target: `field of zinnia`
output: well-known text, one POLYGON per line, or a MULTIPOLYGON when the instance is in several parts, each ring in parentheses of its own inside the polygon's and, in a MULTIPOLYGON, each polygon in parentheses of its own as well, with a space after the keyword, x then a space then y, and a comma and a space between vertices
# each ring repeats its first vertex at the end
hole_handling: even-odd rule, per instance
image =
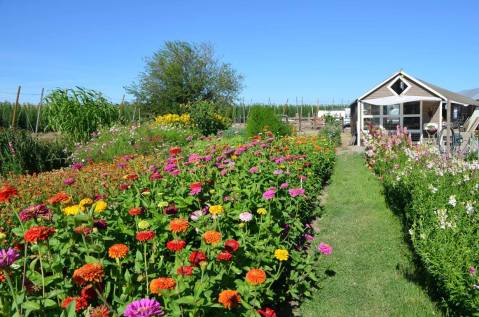
POLYGON ((169 149, 167 159, 139 156, 122 156, 112 163, 73 164, 70 168, 36 175, 19 176, 0 187, 0 316, 89 316, 93 317, 122 316, 130 317, 169 316, 278 316, 288 303, 297 302, 309 296, 321 276, 318 261, 333 251, 327 241, 322 241, 317 248, 310 248, 315 236, 310 222, 318 215, 319 209, 317 197, 332 171, 335 158, 334 150, 328 142, 311 137, 292 137, 277 139, 271 135, 251 139, 248 143, 233 145, 213 140, 169 149))

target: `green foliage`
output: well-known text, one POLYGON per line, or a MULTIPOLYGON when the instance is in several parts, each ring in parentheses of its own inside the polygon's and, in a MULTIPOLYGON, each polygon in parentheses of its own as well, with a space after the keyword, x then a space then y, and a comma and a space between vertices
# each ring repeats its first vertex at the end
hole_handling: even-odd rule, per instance
POLYGON ((246 129, 249 136, 253 136, 263 132, 267 130, 277 135, 291 135, 292 131, 291 127, 281 121, 275 113, 273 109, 269 107, 259 106, 254 106, 250 108, 246 129))
POLYGON ((55 131, 60 132, 75 142, 84 142, 88 140, 93 132, 104 126, 109 126, 120 119, 119 109, 114 106, 100 93, 96 91, 77 87, 74 89, 58 89, 53 91, 45 98, 46 104, 44 115, 48 121, 48 126, 55 131))
POLYGON ((179 113, 181 104, 190 104, 202 100, 206 100, 225 105, 232 104, 241 89, 242 77, 228 64, 220 62, 214 54, 213 47, 207 44, 195 44, 178 41, 167 41, 162 48, 155 53, 147 62, 145 71, 141 74, 139 83, 127 87, 127 91, 135 96, 139 102, 157 114, 172 113, 179 113))
POLYGON ((157 153, 172 146, 183 146, 196 137, 196 132, 188 129, 173 128, 163 127, 154 123, 149 124, 124 126, 114 126, 110 128, 101 129, 90 141, 84 144, 78 144, 72 156, 72 161, 92 160, 96 162, 103 161, 113 161, 116 157, 134 153, 148 155, 157 153))
POLYGON ((32 173, 46 171, 65 166, 67 154, 63 144, 56 142, 43 142, 31 136, 30 132, 24 130, 10 129, 0 129, 0 175, 5 175, 9 173, 19 174, 26 173, 32 173))
POLYGON ((341 137, 342 127, 341 122, 336 119, 335 117, 327 115, 326 117, 325 115, 325 125, 319 132, 319 136, 322 137, 326 138, 332 142, 336 146, 342 145, 341 144, 341 137))
POLYGON ((188 106, 191 119, 194 127, 199 130, 200 133, 206 136, 210 135, 215 134, 220 131, 227 129, 231 125, 231 121, 227 118, 219 114, 219 108, 214 103, 207 101, 201 101, 193 104, 189 107, 188 106))

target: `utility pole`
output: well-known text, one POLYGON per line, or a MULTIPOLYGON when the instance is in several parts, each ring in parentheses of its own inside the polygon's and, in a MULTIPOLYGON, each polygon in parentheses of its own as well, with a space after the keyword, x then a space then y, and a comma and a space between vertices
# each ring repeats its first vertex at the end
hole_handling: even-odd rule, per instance
POLYGON ((44 88, 42 88, 41 92, 40 101, 38 106, 36 122, 35 131, 35 133, 38 133, 39 124, 41 109, 42 108, 44 92, 44 88))

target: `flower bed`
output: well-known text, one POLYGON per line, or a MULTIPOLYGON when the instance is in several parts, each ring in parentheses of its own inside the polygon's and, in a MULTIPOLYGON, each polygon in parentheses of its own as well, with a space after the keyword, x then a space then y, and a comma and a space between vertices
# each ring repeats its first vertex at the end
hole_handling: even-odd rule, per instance
POLYGON ((292 300, 297 301, 309 296, 319 277, 318 256, 331 254, 331 247, 323 241, 317 251, 308 247, 314 235, 310 223, 318 213, 317 197, 332 171, 335 155, 328 143, 312 138, 277 138, 256 138, 247 144, 235 146, 201 142, 189 149, 171 148, 167 159, 160 162, 141 157, 112 164, 93 164, 61 174, 62 181, 75 177, 73 184, 58 188, 58 176, 53 186, 33 182, 44 178, 32 175, 27 182, 13 183, 0 189, 1 212, 15 217, 2 225, 0 240, 0 309, 4 315, 36 313, 71 316, 87 312, 92 316, 159 316, 165 313, 171 316, 276 316, 275 310, 283 303, 292 300), (113 176, 101 177, 103 172, 113 176))
POLYGON ((444 297, 451 310, 460 315, 474 315, 479 313, 479 278, 475 269, 479 264, 479 242, 478 238, 479 220, 477 209, 479 187, 478 162, 467 162, 458 158, 453 159, 442 156, 429 147, 412 145, 405 131, 399 131, 390 137, 376 130, 373 134, 366 152, 369 164, 383 180, 386 198, 391 207, 402 214, 415 251, 437 285, 440 295, 444 297))

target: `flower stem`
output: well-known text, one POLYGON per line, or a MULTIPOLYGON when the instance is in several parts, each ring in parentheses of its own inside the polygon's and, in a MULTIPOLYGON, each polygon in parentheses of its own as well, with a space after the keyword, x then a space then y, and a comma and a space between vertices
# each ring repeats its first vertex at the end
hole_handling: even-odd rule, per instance
POLYGON ((145 293, 146 291, 146 296, 148 296, 149 281, 148 274, 148 269, 147 252, 147 246, 145 242, 144 245, 144 254, 145 272, 146 282, 146 286, 145 293))
POLYGON ((18 313, 20 317, 22 316, 21 312, 19 308, 19 304, 18 304, 16 295, 10 278, 9 272, 5 271, 4 274, 6 278, 8 284, 13 297, 17 313, 18 313))
POLYGON ((40 246, 38 246, 38 256, 40 264, 40 267, 42 279, 42 296, 44 300, 45 298, 45 285, 44 272, 43 267, 42 254, 40 250, 40 246))

